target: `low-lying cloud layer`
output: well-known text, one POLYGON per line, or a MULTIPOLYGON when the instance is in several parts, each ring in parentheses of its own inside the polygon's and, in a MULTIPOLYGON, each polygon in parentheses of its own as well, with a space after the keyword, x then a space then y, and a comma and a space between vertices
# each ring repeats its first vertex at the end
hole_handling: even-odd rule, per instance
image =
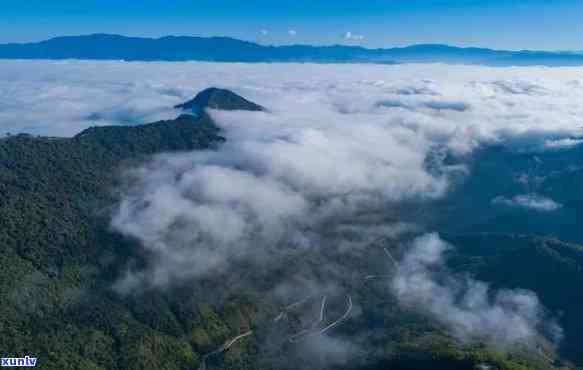
POLYGON ((459 276, 446 271, 444 253, 452 247, 440 239, 437 234, 426 234, 415 239, 398 267, 397 272, 391 283, 392 290, 403 305, 424 312, 447 327, 458 339, 466 341, 479 340, 501 347, 518 344, 526 346, 542 332, 549 333, 556 342, 561 336, 561 330, 554 321, 547 319, 543 308, 535 294, 526 290, 504 290, 494 291, 485 283, 466 276, 459 276))
POLYGON ((522 68, 498 68, 471 66, 429 65, 395 65, 238 64, 138 62, 46 61, 0 61, 0 134, 8 132, 66 136, 75 134, 88 126, 110 124, 136 124, 174 116, 176 112, 171 107, 190 98, 197 92, 209 86, 216 86, 229 88, 272 109, 280 117, 295 112, 316 118, 331 119, 330 113, 342 112, 351 115, 355 125, 373 119, 386 125, 399 125, 408 127, 436 138, 445 137, 462 149, 480 140, 530 131, 580 134, 580 117, 583 113, 583 69, 534 67, 522 68))
MULTIPOLYGON (((93 124, 132 124, 176 115, 170 107, 209 86, 227 87, 268 108, 270 112, 209 112, 224 130, 228 141, 217 151, 165 154, 127 172, 126 184, 120 191, 120 203, 111 223, 114 229, 139 241, 145 253, 153 258, 147 270, 129 271, 116 287, 123 291, 144 285, 163 286, 212 273, 247 255, 268 259, 277 257, 282 250, 309 248, 357 248, 359 243, 345 243, 337 237, 345 230, 382 230, 400 222, 398 212, 385 220, 396 204, 439 198, 447 193, 452 173, 468 173, 464 166, 446 166, 445 154, 468 154, 480 144, 527 137, 539 140, 579 140, 583 104, 583 68, 499 68, 435 65, 382 66, 378 65, 247 64, 4 61, 0 63, 0 121, 2 131, 69 136, 93 124)), ((522 291, 490 292, 486 283, 446 275, 443 281, 434 280, 433 269, 441 267, 444 244, 435 235, 418 239, 398 270, 392 291, 406 303, 423 306, 460 337, 485 336, 492 340, 519 341, 532 336, 541 320, 542 309, 533 293, 522 291)), ((547 199, 528 197, 499 200, 541 210, 553 205, 547 199)))
POLYGON ((290 116, 267 113, 239 113, 214 112, 214 116, 226 128, 227 142, 219 151, 197 152, 159 156, 142 167, 129 171, 130 186, 124 190, 119 210, 112 223, 116 229, 139 240, 147 250, 155 255, 154 285, 165 284, 173 278, 197 276, 227 264, 230 259, 246 255, 247 251, 265 248, 268 255, 283 245, 293 248, 308 248, 320 243, 322 229, 332 230, 347 220, 356 219, 358 214, 380 212, 393 202, 434 198, 444 194, 447 183, 443 175, 429 173, 425 168, 425 159, 431 145, 412 131, 399 126, 385 126, 371 122, 354 123, 347 115, 331 112, 328 119, 300 112, 290 116))

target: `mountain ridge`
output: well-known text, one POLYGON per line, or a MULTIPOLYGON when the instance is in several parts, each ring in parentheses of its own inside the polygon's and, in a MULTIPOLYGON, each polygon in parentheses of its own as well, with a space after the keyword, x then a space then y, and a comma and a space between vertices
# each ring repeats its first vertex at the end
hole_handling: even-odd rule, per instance
POLYGON ((326 63, 367 63, 384 64, 407 63, 441 63, 472 64, 498 66, 521 65, 537 65, 560 66, 583 65, 583 53, 559 51, 523 50, 513 51, 474 47, 460 47, 441 44, 415 44, 403 47, 381 48, 366 48, 361 46, 336 44, 319 46, 303 44, 285 45, 265 45, 224 36, 206 37, 168 35, 156 38, 132 37, 114 34, 97 33, 88 35, 74 36, 61 36, 38 42, 0 44, 0 59, 54 59, 152 61, 196 61, 219 62, 303 62, 326 63))

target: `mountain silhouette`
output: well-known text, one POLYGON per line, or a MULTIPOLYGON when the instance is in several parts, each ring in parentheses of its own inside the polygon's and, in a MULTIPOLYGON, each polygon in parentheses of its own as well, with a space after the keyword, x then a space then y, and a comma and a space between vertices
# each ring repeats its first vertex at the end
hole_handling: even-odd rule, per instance
POLYGON ((175 108, 187 111, 191 111, 196 113, 207 108, 223 110, 236 110, 259 111, 264 111, 265 109, 261 106, 252 102, 229 90, 212 87, 200 92, 192 99, 182 104, 174 106, 175 108))

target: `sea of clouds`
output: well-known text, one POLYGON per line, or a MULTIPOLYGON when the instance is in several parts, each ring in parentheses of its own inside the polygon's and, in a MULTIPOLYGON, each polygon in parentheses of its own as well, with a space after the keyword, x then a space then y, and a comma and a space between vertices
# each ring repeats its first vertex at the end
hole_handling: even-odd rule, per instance
MULTIPOLYGON (((357 247, 342 240, 342 230, 354 222, 363 234, 396 228, 398 218, 384 225, 376 215, 390 211, 394 205, 404 202, 421 202, 442 197, 451 189, 451 176, 468 175, 463 165, 445 165, 444 155, 465 156, 482 144, 497 142, 552 148, 580 143, 583 109, 583 68, 500 68, 440 65, 361 65, 150 63, 54 61, 1 61, 0 66, 0 132, 67 136, 93 125, 145 123, 178 115, 171 107, 192 97, 197 92, 209 86, 226 87, 269 109, 265 112, 208 112, 224 130, 227 141, 220 150, 158 155, 142 165, 128 170, 111 227, 137 240, 154 263, 146 271, 129 271, 116 287, 124 292, 145 284, 159 287, 212 273, 249 254, 276 258, 282 249, 357 247)), ((424 306, 426 313, 444 323, 459 337, 485 336, 523 340, 536 334, 545 312, 532 292, 517 291, 490 292, 486 283, 473 280, 443 279, 432 273, 434 267, 442 266, 444 245, 434 233, 417 239, 402 260, 389 288, 403 305, 424 306), (516 328, 513 337, 508 337, 508 327, 516 328)), ((544 210, 559 206, 551 200, 535 196, 497 199, 495 203, 544 210)))
MULTIPOLYGON (((9 61, 0 61, 0 134, 21 132, 44 135, 71 136, 92 125, 147 123, 158 119, 175 117, 176 111, 171 107, 188 99, 203 88, 214 86, 229 88, 269 108, 277 115, 288 120, 309 116, 320 125, 332 124, 326 120, 345 114, 361 123, 374 119, 373 123, 396 124, 421 131, 435 139, 448 140, 450 145, 461 150, 469 148, 479 140, 492 139, 501 135, 541 131, 548 134, 580 133, 583 91, 583 68, 514 67, 509 68, 439 65, 394 65, 241 64, 200 63, 57 61, 9 61)), ((573 143, 574 137, 556 144, 573 143)), ((554 146, 552 139, 541 144, 554 146)))

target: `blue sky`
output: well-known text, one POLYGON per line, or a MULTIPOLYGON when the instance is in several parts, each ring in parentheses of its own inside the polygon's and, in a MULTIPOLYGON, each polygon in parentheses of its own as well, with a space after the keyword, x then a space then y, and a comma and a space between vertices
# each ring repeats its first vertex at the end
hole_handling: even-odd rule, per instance
POLYGON ((271 44, 303 43, 322 44, 342 43, 378 47, 400 46, 417 43, 445 43, 463 46, 479 46, 510 49, 583 50, 583 0, 309 0, 135 0, 2 0, 0 7, 0 42, 36 41, 55 36, 94 33, 116 33, 135 36, 190 35, 208 36, 222 35, 271 44), (348 31, 352 37, 345 37, 348 31))

